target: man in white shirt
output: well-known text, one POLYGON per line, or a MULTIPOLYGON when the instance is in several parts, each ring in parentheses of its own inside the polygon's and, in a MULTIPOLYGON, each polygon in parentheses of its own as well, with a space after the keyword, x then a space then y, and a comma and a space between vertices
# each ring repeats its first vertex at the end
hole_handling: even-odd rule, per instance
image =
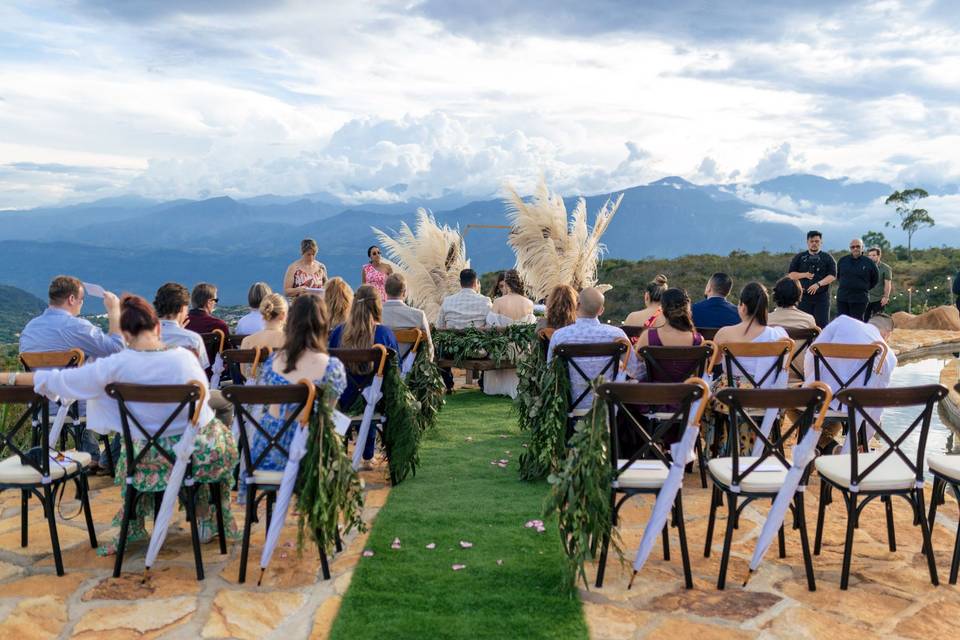
MULTIPOLYGON (((551 362, 556 346, 562 344, 579 344, 608 343, 620 340, 629 341, 623 330, 616 326, 600 322, 599 317, 603 314, 605 301, 602 293, 597 288, 586 288, 580 292, 575 323, 556 330, 549 343, 547 360, 551 362)), ((577 365, 592 379, 599 375, 610 359, 603 357, 591 357, 589 358, 577 358, 577 365)), ((638 381, 646 377, 646 369, 636 356, 634 351, 630 349, 627 364, 627 374, 638 381)), ((576 400, 587 388, 588 382, 575 370, 570 372, 572 397, 576 400)), ((588 409, 593 401, 592 394, 587 394, 578 404, 576 409, 588 409)), ((608 381, 612 380, 613 372, 608 372, 608 381)))
POLYGON ((483 328, 486 322, 486 317, 492 306, 492 301, 487 297, 479 293, 480 285, 476 272, 472 269, 463 269, 460 274, 461 292, 444 297, 435 326, 439 329, 462 329, 470 327, 483 328))
POLYGON ((406 289, 405 279, 402 274, 394 273, 386 278, 385 285, 387 300, 383 302, 381 323, 392 329, 399 329, 416 328, 424 333, 424 346, 428 351, 429 357, 433 358, 433 348, 429 324, 423 311, 409 306, 405 303, 406 289))

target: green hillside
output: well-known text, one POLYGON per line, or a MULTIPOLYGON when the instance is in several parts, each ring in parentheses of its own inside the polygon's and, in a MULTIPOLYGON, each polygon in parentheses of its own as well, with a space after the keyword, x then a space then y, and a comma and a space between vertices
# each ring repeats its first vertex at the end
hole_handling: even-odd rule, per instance
POLYGON ((44 302, 35 296, 21 289, 7 285, 0 285, 0 343, 17 342, 19 332, 28 321, 42 311, 47 306, 44 302))

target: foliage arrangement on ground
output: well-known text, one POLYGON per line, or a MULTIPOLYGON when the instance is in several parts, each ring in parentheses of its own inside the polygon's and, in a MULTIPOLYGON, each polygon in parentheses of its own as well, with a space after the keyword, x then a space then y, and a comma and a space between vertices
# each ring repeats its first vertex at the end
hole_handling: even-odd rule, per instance
POLYGON ((538 341, 535 324, 517 324, 499 328, 450 330, 432 329, 432 337, 438 358, 453 360, 456 366, 461 365, 465 360, 490 358, 498 367, 502 364, 515 364, 517 359, 537 345, 538 341))
POLYGON ((387 419, 382 436, 382 441, 387 454, 391 478, 394 483, 401 482, 410 475, 415 475, 419 459, 419 450, 421 435, 423 430, 419 417, 419 403, 408 388, 400 373, 399 368, 392 359, 384 371, 383 390, 384 413, 387 419))
POLYGON ((544 479, 550 473, 558 469, 565 455, 566 424, 570 394, 570 381, 567 368, 561 358, 556 358, 549 364, 544 363, 537 373, 530 373, 538 379, 524 388, 521 395, 518 388, 518 411, 525 407, 527 419, 520 422, 530 430, 528 445, 521 455, 519 461, 519 470, 521 479, 528 480, 544 479))
POLYGON ((415 478, 392 489, 387 502, 378 514, 366 546, 375 555, 360 559, 332 630, 332 638, 356 640, 366 638, 587 638, 580 602, 567 587, 565 559, 554 520, 547 520, 544 534, 523 525, 540 515, 549 487, 544 483, 519 483, 512 469, 522 441, 507 399, 487 397, 478 392, 458 392, 448 399, 436 430, 422 443, 422 463, 415 478), (510 460, 505 469, 490 462, 502 459, 510 460), (390 548, 395 537, 400 539, 400 549, 390 548), (467 565, 455 572, 453 564, 467 565), (462 549, 460 540, 473 545, 462 549))
POLYGON ((428 349, 420 349, 417 353, 412 367, 405 380, 407 386, 420 405, 416 415, 421 434, 435 428, 439 412, 445 401, 445 385, 435 361, 431 358, 428 349))

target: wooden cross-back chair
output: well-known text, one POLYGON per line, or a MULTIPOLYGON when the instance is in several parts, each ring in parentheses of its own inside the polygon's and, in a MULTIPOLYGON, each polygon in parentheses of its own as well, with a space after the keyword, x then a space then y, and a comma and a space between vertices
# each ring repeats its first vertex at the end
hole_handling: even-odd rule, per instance
MULTIPOLYGON (((24 352, 19 355, 20 362, 26 372, 52 368, 60 369, 81 367, 85 361, 85 356, 82 350, 76 348, 65 351, 45 352, 24 352)), ((51 443, 61 449, 66 449, 66 440, 68 432, 73 437, 75 448, 80 449, 82 440, 87 426, 85 416, 81 415, 79 403, 75 401, 69 410, 70 423, 61 432, 59 443, 51 443)), ((114 475, 114 467, 113 453, 108 436, 99 435, 98 440, 103 443, 107 462, 106 468, 110 476, 114 475)), ((35 427, 33 435, 33 443, 35 447, 39 444, 39 433, 35 427)))
MULTIPOLYGON (((786 376, 794 347, 793 340, 786 338, 775 341, 765 342, 744 342, 726 343, 719 345, 710 370, 716 370, 718 363, 723 362, 723 374, 726 386, 734 389, 738 386, 737 377, 741 377, 740 386, 751 388, 762 388, 768 381, 772 382, 780 376, 786 376), (765 370, 751 373, 743 360, 747 358, 771 358, 771 365, 765 370)), ((713 452, 719 451, 719 440, 722 436, 722 422, 729 422, 729 415, 720 402, 720 409, 717 413, 717 423, 714 432, 714 440, 711 446, 713 452)), ((727 442, 728 448, 739 445, 739 434, 731 429, 728 434, 727 442)), ((779 428, 779 417, 771 428, 774 434, 779 428)), ((755 415, 764 413, 754 409, 755 415)))
POLYGON ((17 406, 25 405, 25 409, 12 423, 10 427, 0 432, 0 491, 15 490, 21 492, 21 547, 28 547, 28 508, 30 496, 34 496, 41 502, 48 525, 57 576, 65 575, 56 522, 56 491, 69 480, 75 481, 83 510, 91 546, 97 548, 97 540, 89 503, 89 489, 85 470, 90 463, 90 455, 84 452, 70 451, 56 454, 56 459, 51 461, 49 437, 49 406, 46 398, 34 392, 32 386, 21 385, 17 386, 0 386, 0 406, 4 411, 17 406), (38 449, 33 449, 39 456, 30 455, 17 444, 21 439, 17 435, 25 428, 31 428, 34 416, 40 416, 38 449))
MULTIPOLYGON (((214 365, 215 359, 218 354, 222 354, 227 347, 228 341, 228 337, 221 329, 214 329, 210 332, 200 334, 202 340, 209 357, 209 362, 211 369, 214 365)), ((211 380, 211 387, 218 387, 220 383, 227 375, 226 366, 219 380, 211 380)))
MULTIPOLYGON (((693 377, 703 379, 713 359, 716 349, 713 342, 707 340, 697 346, 642 346, 636 352, 646 366, 648 377, 651 382, 673 383, 693 377), (677 375, 675 380, 664 368, 664 363, 686 363, 681 375, 677 375)), ((672 420, 674 414, 669 407, 648 407, 646 416, 648 420, 659 422, 672 420)), ((706 489, 706 462, 701 441, 698 437, 696 444, 697 455, 702 487, 706 489)))
MULTIPOLYGON (((255 521, 259 503, 266 498, 266 524, 265 535, 270 526, 277 493, 282 481, 283 470, 266 470, 258 468, 275 452, 284 460, 289 457, 289 446, 296 428, 309 428, 309 421, 316 397, 316 390, 313 382, 303 379, 296 384, 286 385, 228 385, 222 389, 223 397, 232 402, 239 429, 240 451, 245 466, 239 489, 246 492, 245 515, 238 582, 245 583, 252 525, 255 521), (277 406, 293 405, 287 412, 279 429, 274 433, 261 426, 262 416, 250 410, 252 406, 263 407, 265 411, 277 406), (265 447, 254 455, 254 440, 259 439, 265 443, 265 447)), ((323 579, 330 579, 328 560, 322 545, 320 551, 323 579)))
POLYGON ((247 337, 247 335, 239 334, 231 334, 226 337, 225 349, 238 349, 242 348, 243 339, 247 337))
POLYGON ((799 328, 783 327, 787 333, 788 337, 794 341, 794 349, 789 362, 791 380, 804 381, 803 359, 807 349, 820 334, 820 329, 816 327, 810 328, 799 328))
POLYGON ((561 359, 566 366, 571 383, 571 388, 567 405, 567 440, 572 434, 575 423, 589 412, 595 392, 595 379, 602 377, 606 381, 613 381, 619 370, 626 368, 626 363, 632 348, 628 341, 622 339, 617 341, 601 343, 565 343, 556 345, 553 352, 554 357, 561 359), (592 377, 585 372, 578 360, 584 360, 589 358, 600 360, 603 366, 597 375, 592 377), (583 381, 584 389, 578 393, 574 388, 573 380, 583 381), (592 401, 586 406, 581 406, 581 403, 588 399, 592 401))
POLYGON ((696 331, 702 335, 705 340, 714 340, 717 333, 720 329, 720 327, 697 327, 696 331))
MULTIPOLYGON (((345 439, 348 443, 352 433, 357 432, 363 417, 363 409, 366 405, 366 400, 363 396, 363 391, 373 383, 374 377, 383 377, 387 366, 398 366, 389 362, 397 354, 384 345, 376 344, 371 349, 351 349, 339 348, 330 350, 330 355, 339 359, 345 367, 348 383, 358 389, 357 398, 361 399, 359 411, 353 412, 354 407, 340 406, 340 410, 350 418, 350 422, 345 439), (352 371, 357 367, 363 367, 362 372, 352 371)), ((383 429, 388 428, 386 424, 387 420, 386 414, 375 409, 371 425, 372 433, 380 432, 382 439, 383 429)), ((357 441, 355 446, 364 447, 365 443, 357 441)), ((391 452, 385 449, 388 459, 391 452)), ((391 477, 391 482, 395 483, 395 478, 391 477)))
POLYGON ((249 377, 255 379, 260 365, 268 357, 271 352, 269 347, 264 346, 262 347, 243 349, 226 349, 223 353, 223 358, 225 369, 233 383, 241 385, 245 383, 247 379, 243 369, 242 365, 250 365, 249 373, 249 377))
MULTIPOLYGON (((123 514, 113 576, 119 578, 126 546, 130 521, 135 517, 135 506, 142 492, 135 487, 134 480, 138 467, 151 452, 166 460, 172 467, 176 460, 175 452, 160 443, 168 428, 186 410, 193 425, 198 425, 202 406, 206 399, 205 387, 198 380, 184 384, 162 385, 147 385, 124 383, 110 383, 105 389, 107 395, 118 402, 126 461, 125 494, 123 514), (160 425, 144 425, 131 410, 130 403, 175 405, 173 410, 160 425), (139 452, 135 447, 134 441, 140 444, 139 452)), ((180 494, 190 525, 197 579, 204 580, 204 573, 196 512, 196 501, 199 485, 193 481, 192 460, 187 466, 180 494)), ((227 553, 219 482, 209 482, 212 506, 215 511, 221 555, 227 553)), ((154 511, 158 512, 164 491, 153 491, 154 511)))
MULTIPOLYGON (((662 426, 652 431, 635 419, 629 408, 633 405, 663 405, 676 407, 673 419, 685 425, 700 423, 710 389, 701 378, 691 378, 683 383, 604 383, 596 392, 608 403, 609 453, 612 475, 610 498, 612 525, 617 526, 619 510, 630 497, 641 494, 658 494, 667 477, 670 465, 669 446, 663 439, 666 429, 662 426), (617 415, 628 415, 627 422, 641 439, 641 445, 630 457, 622 458, 619 447, 621 425, 617 415), (697 415, 691 416, 692 404, 701 399, 697 415)), ((672 511, 672 525, 678 530, 686 588, 693 587, 683 516, 681 492, 677 492, 672 511)), ((602 543, 595 586, 602 587, 609 546, 609 537, 605 537, 602 543)), ((669 560, 669 522, 663 529, 663 552, 665 560, 669 560)))
POLYGON ((646 331, 646 327, 635 325, 622 324, 620 327, 624 332, 633 345, 635 344, 638 338, 646 331))
POLYGON ((814 553, 819 554, 823 532, 823 523, 831 489, 835 489, 842 495, 847 511, 847 524, 840 587, 843 591, 848 587, 854 532, 863 508, 879 496, 885 505, 889 549, 895 552, 896 544, 892 511, 892 496, 899 496, 909 503, 915 514, 915 525, 919 523, 923 540, 922 548, 926 556, 932 585, 939 584, 924 502, 924 467, 925 449, 933 412, 938 402, 947 396, 947 388, 939 384, 881 389, 847 388, 835 394, 848 413, 849 424, 855 424, 862 420, 873 428, 877 437, 887 445, 887 450, 861 453, 860 447, 867 444, 860 436, 860 429, 850 429, 848 435, 851 440, 849 453, 821 456, 816 459, 815 466, 821 480, 821 488, 814 553), (871 414, 870 409, 920 407, 917 416, 895 440, 871 414), (900 447, 917 432, 917 452, 911 457, 900 447))
MULTIPOLYGON (((866 344, 851 344, 831 343, 813 344, 809 348, 813 357, 814 375, 815 379, 825 382, 833 389, 836 401, 840 403, 839 392, 844 389, 852 387, 865 387, 869 385, 872 376, 880 373, 886 358, 888 346, 880 341, 866 344), (859 361, 859 365, 850 376, 840 376, 831 360, 846 360, 859 361)), ((841 405, 838 409, 831 409, 827 415, 828 419, 838 420, 843 424, 845 433, 849 428, 848 414, 841 405)))
POLYGON ((425 335, 423 331, 417 328, 395 328, 393 331, 397 341, 399 349, 398 356, 398 363, 402 364, 408 354, 414 354, 415 358, 424 339, 425 335))
POLYGON ((549 349, 549 344, 555 331, 555 329, 551 327, 545 327, 537 330, 537 334, 539 347, 544 358, 545 359, 549 349))
MULTIPOLYGON (((933 485, 930 508, 928 519, 928 527, 932 533, 938 506, 945 503, 945 496, 947 488, 951 489, 956 499, 960 505, 960 456, 947 454, 932 454, 927 457, 928 468, 933 478, 933 485)), ((954 544, 949 580, 950 585, 956 584, 960 570, 960 528, 958 528, 954 544)), ((954 386, 955 391, 960 392, 960 384, 954 386)))
MULTIPOLYGON (((738 527, 740 515, 747 505, 758 499, 774 500, 785 480, 792 463, 784 454, 785 444, 795 432, 798 444, 811 428, 819 431, 832 396, 829 386, 816 382, 807 387, 783 389, 747 389, 725 388, 716 393, 717 400, 729 408, 731 433, 737 433, 742 423, 764 444, 760 456, 742 456, 736 446, 730 448, 730 456, 711 459, 708 464, 713 486, 704 552, 705 558, 710 556, 717 509, 722 506, 725 496, 728 507, 727 520, 717 586, 724 590, 734 528, 738 527), (782 434, 766 436, 757 420, 768 409, 788 410, 799 409, 799 415, 782 434)), ((815 582, 807 532, 802 490, 796 493, 791 508, 794 514, 794 527, 799 529, 809 590, 815 590, 815 582)), ((784 529, 781 525, 778 536, 780 558, 786 557, 784 529)), ((811 468, 807 464, 800 481, 800 486, 805 486, 811 468)))

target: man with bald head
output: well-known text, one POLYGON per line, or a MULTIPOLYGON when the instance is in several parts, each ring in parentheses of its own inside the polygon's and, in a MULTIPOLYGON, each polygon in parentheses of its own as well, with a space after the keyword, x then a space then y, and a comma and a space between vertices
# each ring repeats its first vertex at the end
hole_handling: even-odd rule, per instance
POLYGON ((869 291, 879 283, 880 275, 877 266, 863 251, 863 241, 859 238, 855 238, 850 241, 850 254, 843 257, 837 262, 837 269, 839 286, 837 296, 837 309, 838 315, 847 315, 862 322, 869 302, 869 291))
MULTIPOLYGON (((577 317, 575 323, 556 330, 550 340, 547 359, 551 362, 555 347, 560 344, 580 344, 607 343, 628 339, 622 328, 602 323, 599 319, 604 310, 604 296, 598 289, 590 287, 581 291, 578 298, 577 317)), ((610 359, 603 357, 577 358, 577 365, 592 379, 601 373, 610 359)), ((642 379, 646 376, 645 368, 636 356, 635 352, 631 349, 627 366, 627 372, 633 379, 642 379)), ((577 372, 572 372, 571 383, 573 398, 577 398, 587 388, 587 382, 577 372)), ((578 403, 577 409, 589 409, 594 398, 589 394, 578 403)))

